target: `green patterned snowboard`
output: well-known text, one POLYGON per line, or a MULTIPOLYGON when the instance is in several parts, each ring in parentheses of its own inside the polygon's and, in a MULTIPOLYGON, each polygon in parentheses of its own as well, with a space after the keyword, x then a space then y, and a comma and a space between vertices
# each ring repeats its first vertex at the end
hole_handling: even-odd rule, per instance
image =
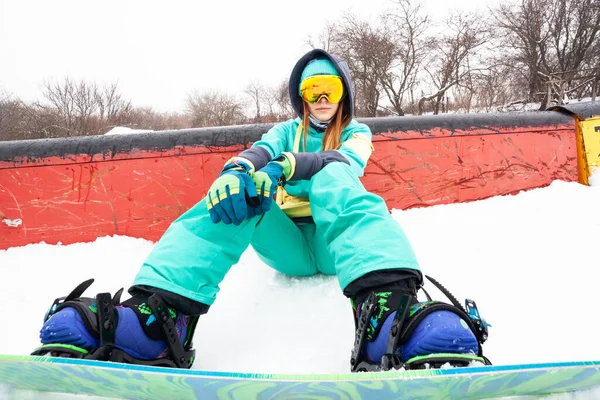
POLYGON ((600 386, 600 361, 476 367, 429 370, 347 374, 289 375, 229 373, 161 368, 115 363, 58 358, 0 355, 0 385, 11 388, 49 392, 81 394, 132 399, 295 399, 303 398, 318 399, 475 399, 523 395, 537 395, 589 389, 600 386))

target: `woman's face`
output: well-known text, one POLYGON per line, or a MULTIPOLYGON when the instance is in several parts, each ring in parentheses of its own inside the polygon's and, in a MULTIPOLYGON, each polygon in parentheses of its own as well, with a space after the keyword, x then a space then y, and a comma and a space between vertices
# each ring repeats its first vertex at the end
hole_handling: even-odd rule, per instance
POLYGON ((310 113, 320 121, 327 121, 333 118, 339 107, 339 103, 330 103, 326 97, 322 97, 319 101, 313 104, 307 103, 310 113))

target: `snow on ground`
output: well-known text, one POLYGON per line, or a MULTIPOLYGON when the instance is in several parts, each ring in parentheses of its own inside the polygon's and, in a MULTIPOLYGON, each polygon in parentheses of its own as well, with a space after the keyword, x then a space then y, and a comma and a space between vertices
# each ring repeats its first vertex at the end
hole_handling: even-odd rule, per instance
MULTIPOLYGON (((599 271, 598 251, 600 240, 600 176, 595 175, 591 187, 558 181, 545 188, 474 202, 392 212, 393 217, 403 226, 414 247, 424 273, 433 276, 461 300, 467 297, 475 300, 482 314, 492 326, 484 351, 494 364, 510 364, 563 361, 600 360, 600 347, 597 341, 600 324, 597 314, 599 271)), ((290 278, 277 273, 261 263, 253 250, 249 248, 224 280, 217 300, 207 315, 201 317, 195 337, 197 360, 193 368, 203 370, 277 373, 344 373, 349 371, 349 356, 354 334, 350 305, 341 292, 334 277, 290 278)), ((4 329, 0 329, 0 354, 29 354, 38 344, 38 333, 45 311, 56 297, 68 294, 75 285, 90 277, 97 278, 88 295, 130 286, 138 268, 154 244, 146 240, 115 236, 67 246, 37 244, 0 251, 0 311, 4 329)), ((573 395, 554 395, 551 399, 575 399, 600 398, 600 390, 573 395)), ((444 298, 430 283, 426 287, 434 298, 444 298)), ((20 392, 11 398, 31 398, 20 392)))

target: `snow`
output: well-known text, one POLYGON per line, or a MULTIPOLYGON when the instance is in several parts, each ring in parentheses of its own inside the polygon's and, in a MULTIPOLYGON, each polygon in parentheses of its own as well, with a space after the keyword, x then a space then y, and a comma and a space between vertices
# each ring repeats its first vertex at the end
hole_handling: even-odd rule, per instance
POLYGON ((16 219, 12 220, 5 218, 4 218, 0 220, 0 222, 1 222, 5 224, 9 227, 17 227, 21 225, 22 224, 22 220, 20 219, 16 219))
POLYGON ((123 127, 119 126, 113 128, 109 131, 104 134, 105 135, 114 135, 131 134, 135 134, 144 133, 155 132, 151 130, 148 130, 134 129, 127 127, 123 127))
POLYGON ((588 182, 590 186, 600 186, 600 169, 596 167, 592 167, 592 175, 589 177, 588 182))
MULTIPOLYGON (((597 339, 600 323, 596 313, 600 230, 600 174, 594 174, 591 187, 556 180, 548 187, 474 202, 407 210, 393 210, 392 215, 404 228, 413 245, 424 273, 437 279, 460 300, 467 297, 475 300, 483 317, 492 325, 483 353, 495 364, 600 360, 600 349, 597 339)), ((349 301, 342 294, 334 277, 290 278, 277 273, 261 263, 252 249, 248 249, 224 280, 217 300, 208 314, 201 317, 195 337, 197 360, 193 368, 204 370, 276 373, 345 373, 349 371, 349 357, 354 331, 349 301)), ((91 277, 97 278, 88 295, 130 286, 139 266, 153 246, 153 242, 122 236, 98 238, 95 242, 67 245, 34 244, 0 251, 0 310, 5 328, 0 330, 0 354, 29 354, 38 344, 38 333, 45 312, 55 298, 69 293, 75 285, 91 277)), ((600 390, 564 395, 552 395, 550 399, 584 399, 600 397, 600 390)), ((428 290, 435 299, 445 299, 431 284, 426 284, 428 290)), ((37 398, 33 392, 19 392, 18 398, 37 398)))

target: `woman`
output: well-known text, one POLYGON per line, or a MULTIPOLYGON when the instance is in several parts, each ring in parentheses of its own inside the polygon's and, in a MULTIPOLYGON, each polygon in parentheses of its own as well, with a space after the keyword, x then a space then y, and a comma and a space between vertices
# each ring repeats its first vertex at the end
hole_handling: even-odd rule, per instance
POLYGON ((402 364, 414 358, 443 353, 481 355, 481 348, 470 318, 448 304, 431 314, 426 303, 417 304, 416 295, 423 279, 416 258, 402 229, 391 217, 383 199, 365 190, 359 180, 373 149, 369 127, 352 119, 354 98, 347 62, 316 48, 303 56, 294 67, 289 82, 289 95, 298 118, 276 125, 251 147, 228 161, 205 198, 172 223, 143 264, 129 292, 133 297, 122 303, 105 295, 96 302, 106 306, 94 312, 95 299, 80 298, 90 281, 77 289, 63 302, 54 304, 41 332, 43 346, 35 354, 51 351, 60 356, 68 344, 70 354, 148 364, 190 367, 193 360, 191 341, 198 317, 206 312, 214 301, 221 281, 249 244, 267 265, 287 275, 308 276, 320 273, 337 276, 341 288, 353 305, 357 332, 351 370, 387 368, 386 363, 402 364), (410 328, 389 355, 390 330, 394 323, 410 328))

